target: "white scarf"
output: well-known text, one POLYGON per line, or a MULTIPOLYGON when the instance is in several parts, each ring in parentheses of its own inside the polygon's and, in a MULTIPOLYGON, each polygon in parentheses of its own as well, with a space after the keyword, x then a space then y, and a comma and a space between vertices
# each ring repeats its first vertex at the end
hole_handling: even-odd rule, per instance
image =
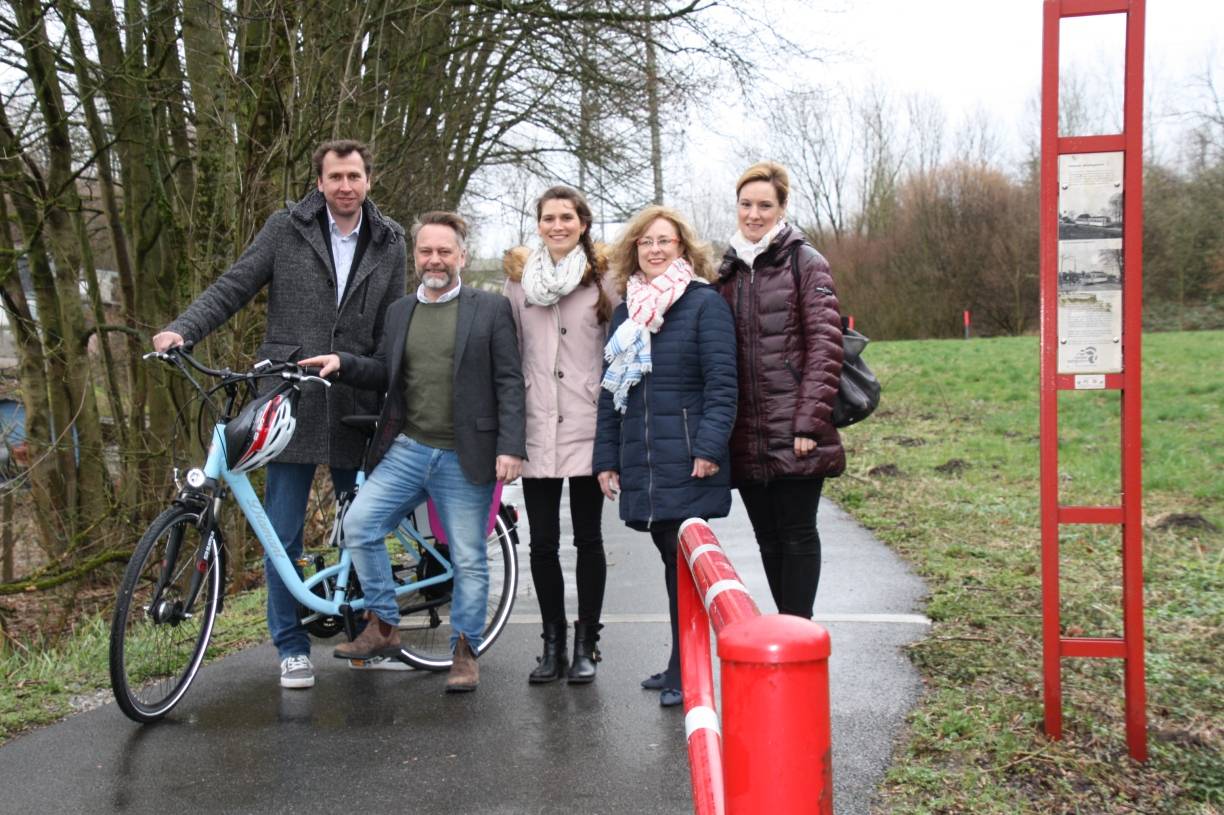
POLYGON ((785 220, 781 219, 757 242, 751 242, 744 236, 741 230, 737 230, 730 240, 731 247, 735 250, 738 257, 745 262, 750 270, 753 266, 755 259, 767 249, 769 245, 776 236, 786 225, 785 220))
POLYGON ((611 336, 604 349, 604 356, 609 365, 601 383, 602 387, 612 392, 615 409, 624 414, 626 410, 629 390, 652 370, 651 349, 651 335, 662 328, 664 314, 685 291, 691 281, 707 282, 693 276, 692 265, 683 258, 676 258, 664 273, 648 281, 643 273, 637 272, 630 277, 627 284, 626 301, 628 317, 611 336))
POLYGON ((575 289, 581 281, 587 266, 587 259, 581 243, 580 243, 557 263, 553 263, 547 249, 539 248, 533 250, 526 261, 521 281, 527 301, 532 304, 542 306, 551 306, 575 289))

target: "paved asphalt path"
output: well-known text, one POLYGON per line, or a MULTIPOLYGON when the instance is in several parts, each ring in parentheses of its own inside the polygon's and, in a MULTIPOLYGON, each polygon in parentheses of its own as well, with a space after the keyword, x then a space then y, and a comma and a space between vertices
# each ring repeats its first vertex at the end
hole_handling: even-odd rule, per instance
MULTIPOLYGON (((474 813, 691 813, 682 709, 662 709, 637 681, 665 666, 669 638, 661 563, 647 535, 625 529, 609 504, 604 522, 609 577, 598 681, 588 686, 529 686, 526 680, 539 646, 537 609, 530 585, 525 520, 519 553, 523 580, 511 625, 481 662, 482 684, 474 695, 445 696, 443 673, 353 671, 329 655, 334 642, 316 642, 313 653, 319 679, 313 691, 280 690, 274 652, 268 644, 229 657, 203 669, 186 698, 163 723, 137 727, 111 703, 18 738, 0 749, 0 813, 297 813, 336 812, 474 813)), ((926 633, 919 609, 924 586, 890 552, 834 505, 822 503, 823 573, 815 616, 830 629, 835 805, 838 815, 867 815, 873 789, 887 767, 894 737, 921 688, 901 647, 926 633)), ((731 517, 712 524, 763 612, 774 611, 745 512, 737 500, 731 517)), ((564 564, 572 572, 574 548, 564 546, 564 564)))

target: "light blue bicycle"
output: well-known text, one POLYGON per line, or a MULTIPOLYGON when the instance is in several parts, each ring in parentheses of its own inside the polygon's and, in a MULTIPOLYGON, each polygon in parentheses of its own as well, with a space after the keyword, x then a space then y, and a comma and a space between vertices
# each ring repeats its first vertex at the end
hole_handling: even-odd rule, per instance
MULTIPOLYGON (((112 621, 109 656, 111 684, 119 706, 133 721, 152 722, 166 715, 183 697, 203 662, 217 614, 222 610, 225 585, 226 551, 218 518, 226 498, 233 496, 284 583, 302 607, 302 623, 316 636, 327 637, 343 631, 352 639, 365 604, 348 551, 339 546, 341 522, 357 490, 339 496, 329 545, 340 552, 332 566, 322 553, 313 557, 314 573, 306 578, 299 577, 246 475, 276 457, 292 437, 297 397, 304 383, 331 384, 294 364, 263 361, 245 374, 207 368, 183 347, 168 352, 145 355, 170 363, 189 380, 208 405, 219 391, 224 397, 203 468, 189 469, 173 503, 154 520, 136 547, 121 584, 112 621), (256 382, 272 379, 277 385, 262 395, 255 396, 256 382), (219 381, 207 389, 192 376, 191 369, 219 381)), ((415 668, 440 672, 451 667, 449 611, 453 573, 443 535, 418 533, 413 514, 389 537, 401 616, 402 660, 415 668)), ((495 493, 488 534, 489 596, 481 654, 493 644, 509 619, 518 585, 516 511, 500 501, 500 487, 495 493)), ((377 417, 363 416, 342 418, 344 423, 373 433, 377 417)))

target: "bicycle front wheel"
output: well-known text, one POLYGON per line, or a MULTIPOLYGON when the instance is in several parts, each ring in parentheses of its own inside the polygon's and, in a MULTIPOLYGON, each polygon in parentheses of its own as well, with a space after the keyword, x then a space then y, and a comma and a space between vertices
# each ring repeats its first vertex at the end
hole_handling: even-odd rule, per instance
MULTIPOLYGON (((503 630, 509 619, 517 591, 519 575, 516 552, 518 539, 516 529, 499 513, 492 531, 486 539, 489 577, 489 592, 486 608, 484 635, 476 654, 481 654, 488 650, 503 630)), ((452 663, 450 644, 452 629, 450 623, 450 599, 435 609, 436 616, 425 610, 401 615, 400 629, 403 651, 406 661, 415 668, 433 671, 447 671, 452 663)), ((407 609, 420 600, 419 593, 406 595, 402 602, 407 609)))
POLYGON ((109 665, 112 688, 120 709, 130 718, 141 723, 160 719, 181 700, 200 668, 214 624, 221 587, 222 570, 216 538, 204 546, 198 526, 199 512, 175 505, 158 516, 140 540, 126 570, 115 607, 110 636, 109 665))

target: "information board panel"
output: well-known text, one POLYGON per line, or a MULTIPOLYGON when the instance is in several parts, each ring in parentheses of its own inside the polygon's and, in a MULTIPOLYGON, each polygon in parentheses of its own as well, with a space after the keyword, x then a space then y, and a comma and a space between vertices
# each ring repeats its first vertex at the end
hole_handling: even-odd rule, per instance
POLYGON ((1058 166, 1059 185, 1058 206, 1058 372, 1062 374, 1098 374, 1122 372, 1123 190, 1124 153, 1119 152, 1060 155, 1058 166))

